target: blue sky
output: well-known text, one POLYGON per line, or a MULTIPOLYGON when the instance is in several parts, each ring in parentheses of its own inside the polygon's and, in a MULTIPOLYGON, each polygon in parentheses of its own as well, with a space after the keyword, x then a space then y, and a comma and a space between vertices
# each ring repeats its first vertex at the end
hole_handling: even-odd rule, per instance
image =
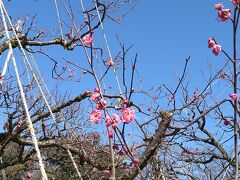
POLYGON ((198 1, 197 3, 189 0, 185 1, 156 1, 141 1, 133 13, 129 17, 126 29, 124 30, 128 35, 125 39, 130 43, 134 43, 136 51, 139 55, 139 61, 141 72, 143 72, 145 81, 151 80, 151 82, 156 83, 169 82, 169 80, 174 79, 175 73, 176 71, 181 72, 184 63, 184 59, 188 56, 191 56, 190 68, 192 71, 191 76, 194 78, 201 78, 199 75, 201 68, 206 68, 208 61, 214 65, 218 64, 224 58, 221 56, 215 57, 207 47, 207 41, 208 37, 213 36, 221 43, 229 43, 229 39, 226 39, 226 34, 232 24, 228 23, 220 23, 216 21, 217 13, 214 9, 214 5, 217 1, 198 1))
MULTIPOLYGON (((207 47, 207 41, 208 37, 213 36, 217 39, 218 43, 222 45, 225 50, 229 45, 229 39, 226 35, 229 31, 231 27, 231 23, 219 23, 217 20, 217 13, 214 7, 215 1, 207 0, 195 2, 190 0, 180 1, 164 1, 154 0, 148 1, 144 0, 140 0, 135 9, 124 20, 122 25, 115 24, 108 22, 104 24, 113 54, 117 48, 119 48, 116 38, 117 33, 121 40, 127 45, 135 44, 129 56, 133 58, 135 53, 138 53, 138 70, 143 75, 144 83, 147 87, 153 85, 164 83, 169 83, 169 81, 175 80, 176 72, 180 73, 186 57, 191 56, 191 60, 189 70, 194 72, 190 74, 193 79, 201 79, 200 73, 201 69, 205 69, 209 62, 215 66, 224 61, 224 56, 215 57, 207 47)), ((8 4, 9 13, 18 16, 23 16, 28 13, 34 13, 38 14, 39 24, 55 25, 58 29, 54 3, 48 0, 35 1, 31 0, 28 4, 17 1, 13 1, 8 4)), ((80 14, 81 11, 79 1, 73 1, 76 5, 73 9, 79 12, 79 17, 74 17, 81 19, 80 14)), ((61 17, 66 18, 61 6, 59 7, 61 17)), ((232 7, 228 1, 224 1, 225 7, 232 7)))

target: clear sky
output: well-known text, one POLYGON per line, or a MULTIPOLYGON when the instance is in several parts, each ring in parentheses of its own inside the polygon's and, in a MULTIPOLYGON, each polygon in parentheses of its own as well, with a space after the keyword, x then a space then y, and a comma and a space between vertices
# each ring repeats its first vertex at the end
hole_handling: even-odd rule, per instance
POLYGON ((191 70, 190 77, 197 80, 201 77, 201 69, 206 69, 208 62, 214 66, 223 60, 224 56, 215 57, 207 47, 207 41, 209 36, 214 36, 224 49, 226 44, 228 48, 229 39, 226 35, 231 25, 230 23, 219 23, 217 20, 217 13, 214 7, 215 1, 208 0, 198 1, 187 0, 183 1, 174 0, 172 1, 165 1, 153 0, 151 1, 141 1, 134 11, 126 21, 127 25, 123 31, 128 35, 124 37, 129 44, 134 43, 136 51, 139 55, 140 72, 143 72, 145 81, 149 81, 154 84, 165 82, 169 83, 169 79, 174 79, 176 70, 179 73, 183 67, 184 60, 187 56, 191 56, 190 68, 191 70))
MULTIPOLYGON (((119 47, 115 35, 118 34, 121 40, 127 45, 134 44, 134 48, 130 51, 133 59, 135 53, 138 53, 138 70, 143 75, 144 83, 147 87, 153 85, 164 83, 174 80, 176 76, 176 72, 180 73, 186 57, 191 56, 190 69, 194 72, 189 74, 191 78, 196 79, 201 78, 201 69, 205 69, 209 62, 216 66, 223 60, 224 56, 215 57, 207 47, 207 40, 209 36, 214 36, 218 42, 225 50, 229 45, 229 39, 226 35, 229 31, 231 27, 231 23, 219 23, 217 20, 217 13, 213 6, 218 1, 206 0, 197 2, 190 0, 181 1, 175 0, 171 1, 153 0, 149 1, 145 0, 139 0, 138 4, 130 14, 124 20, 122 25, 106 22, 105 27, 107 35, 110 40, 110 47, 113 52, 119 47)), ((53 1, 45 0, 38 1, 30 0, 26 4, 21 1, 12 0, 8 5, 9 13, 18 16, 34 13, 38 14, 39 24, 49 24, 54 25, 57 29, 57 23, 55 10, 53 1)), ((74 9, 81 13, 79 1, 71 1, 75 4, 74 9)), ((225 7, 232 7, 228 1, 224 1, 225 7)), ((65 13, 62 13, 60 8, 60 14, 63 18, 65 13)))

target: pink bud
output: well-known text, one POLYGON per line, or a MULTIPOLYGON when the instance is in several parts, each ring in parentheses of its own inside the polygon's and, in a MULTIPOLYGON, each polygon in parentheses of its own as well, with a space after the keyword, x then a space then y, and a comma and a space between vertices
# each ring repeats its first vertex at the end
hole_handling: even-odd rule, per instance
POLYGON ((112 129, 110 129, 109 128, 108 133, 109 138, 113 138, 114 133, 112 129))
POLYGON ((211 37, 208 39, 208 48, 211 48, 215 46, 216 44, 215 40, 211 37))
POLYGON ((194 99, 198 99, 199 97, 198 91, 195 91, 194 94, 194 99))
POLYGON ((218 56, 221 50, 221 45, 214 45, 213 50, 213 54, 217 56, 217 54, 218 56))
POLYGON ((114 62, 111 60, 113 59, 109 60, 110 61, 106 62, 106 66, 108 66, 109 67, 114 65, 114 62))
POLYGON ((234 93, 230 95, 231 99, 236 100, 238 97, 239 96, 235 93, 234 93))
POLYGON ((107 127, 111 126, 112 122, 110 117, 108 115, 105 119, 106 127, 107 127))
POLYGON ((224 120, 224 125, 226 125, 226 126, 230 124, 230 120, 229 119, 225 119, 227 120, 224 120))
POLYGON ((98 87, 96 87, 95 89, 94 87, 94 92, 99 93, 100 91, 98 87))

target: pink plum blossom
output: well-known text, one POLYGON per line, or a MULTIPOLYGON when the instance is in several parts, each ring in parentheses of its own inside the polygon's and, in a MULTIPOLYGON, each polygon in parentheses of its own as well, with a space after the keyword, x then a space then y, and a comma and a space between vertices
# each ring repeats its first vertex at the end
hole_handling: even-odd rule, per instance
POLYGON ((102 113, 96 109, 94 109, 90 114, 90 121, 94 124, 98 124, 102 118, 102 113))
POLYGON ((208 39, 208 48, 211 48, 215 46, 216 44, 215 40, 211 37, 208 39))
POLYGON ((91 34, 87 34, 89 35, 85 35, 83 38, 83 45, 85 45, 85 46, 93 43, 94 40, 91 34))
POLYGON ((95 92, 95 94, 94 92, 90 98, 90 100, 95 102, 99 99, 100 95, 98 92, 95 92))
POLYGON ((235 93, 234 93, 230 95, 231 99, 236 100, 238 97, 239 96, 235 93))
POLYGON ((229 19, 231 15, 231 10, 229 9, 221 9, 223 10, 218 11, 218 16, 221 21, 225 21, 229 19))
POLYGON ((217 3, 219 4, 215 4, 215 8, 216 10, 220 10, 224 7, 222 3, 217 3))
POLYGON ((219 56, 219 54, 222 49, 221 50, 221 45, 215 45, 213 48, 213 54, 217 56, 218 54, 219 56))
POLYGON ((122 114, 121 118, 123 121, 124 122, 128 124, 128 123, 132 122, 135 118, 135 110, 131 108, 123 108, 122 110, 122 114))

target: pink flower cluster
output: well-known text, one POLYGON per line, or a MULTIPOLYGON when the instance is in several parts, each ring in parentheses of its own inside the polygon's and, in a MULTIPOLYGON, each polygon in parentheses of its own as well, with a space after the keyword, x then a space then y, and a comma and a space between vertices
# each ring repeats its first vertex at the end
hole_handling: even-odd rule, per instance
POLYGON ((90 33, 84 36, 82 40, 83 40, 83 45, 85 46, 93 43, 94 40, 92 34, 93 36, 93 31, 90 32, 90 33))
POLYGON ((135 118, 135 110, 131 108, 123 108, 122 110, 122 114, 121 118, 123 121, 124 122, 128 124, 128 123, 132 122, 135 118))
MULTIPOLYGON (((102 98, 101 98, 99 89, 95 87, 94 92, 90 97, 90 100, 96 103, 96 108, 90 113, 90 117, 89 118, 92 123, 97 124, 99 123, 102 118, 102 112, 98 110, 104 110, 106 107, 106 101, 102 98)), ((92 93, 88 90, 86 90, 85 93, 89 94, 92 93)))
POLYGON ((212 50, 213 54, 217 56, 217 54, 218 56, 221 51, 222 50, 221 45, 216 44, 216 42, 213 37, 210 37, 208 40, 208 48, 212 48, 212 50))
POLYGON ((221 21, 225 21, 229 19, 231 15, 231 10, 229 9, 223 9, 223 7, 224 7, 222 3, 218 3, 220 4, 215 4, 215 9, 218 10, 218 17, 221 21))
MULTIPOLYGON (((130 104, 129 100, 123 100, 121 104, 122 107, 121 116, 120 118, 119 115, 115 114, 112 114, 112 116, 106 116, 105 121, 106 126, 108 129, 108 134, 109 138, 113 138, 115 129, 117 128, 117 124, 121 122, 122 121, 128 124, 128 123, 132 122, 135 118, 135 110, 129 107, 130 105, 130 104)), ((94 124, 98 124, 101 121, 102 117, 103 116, 101 111, 99 110, 105 110, 106 108, 106 101, 102 98, 100 94, 100 90, 97 88, 95 88, 93 93, 91 94, 92 93, 88 90, 85 91, 85 94, 89 96, 90 96, 90 100, 95 103, 96 103, 96 107, 90 114, 90 118, 89 116, 90 121, 94 124)))
POLYGON ((106 107, 106 102, 102 97, 101 99, 100 93, 98 88, 95 88, 94 91, 95 92, 91 95, 90 100, 96 103, 96 109, 99 110, 104 110, 106 107))

